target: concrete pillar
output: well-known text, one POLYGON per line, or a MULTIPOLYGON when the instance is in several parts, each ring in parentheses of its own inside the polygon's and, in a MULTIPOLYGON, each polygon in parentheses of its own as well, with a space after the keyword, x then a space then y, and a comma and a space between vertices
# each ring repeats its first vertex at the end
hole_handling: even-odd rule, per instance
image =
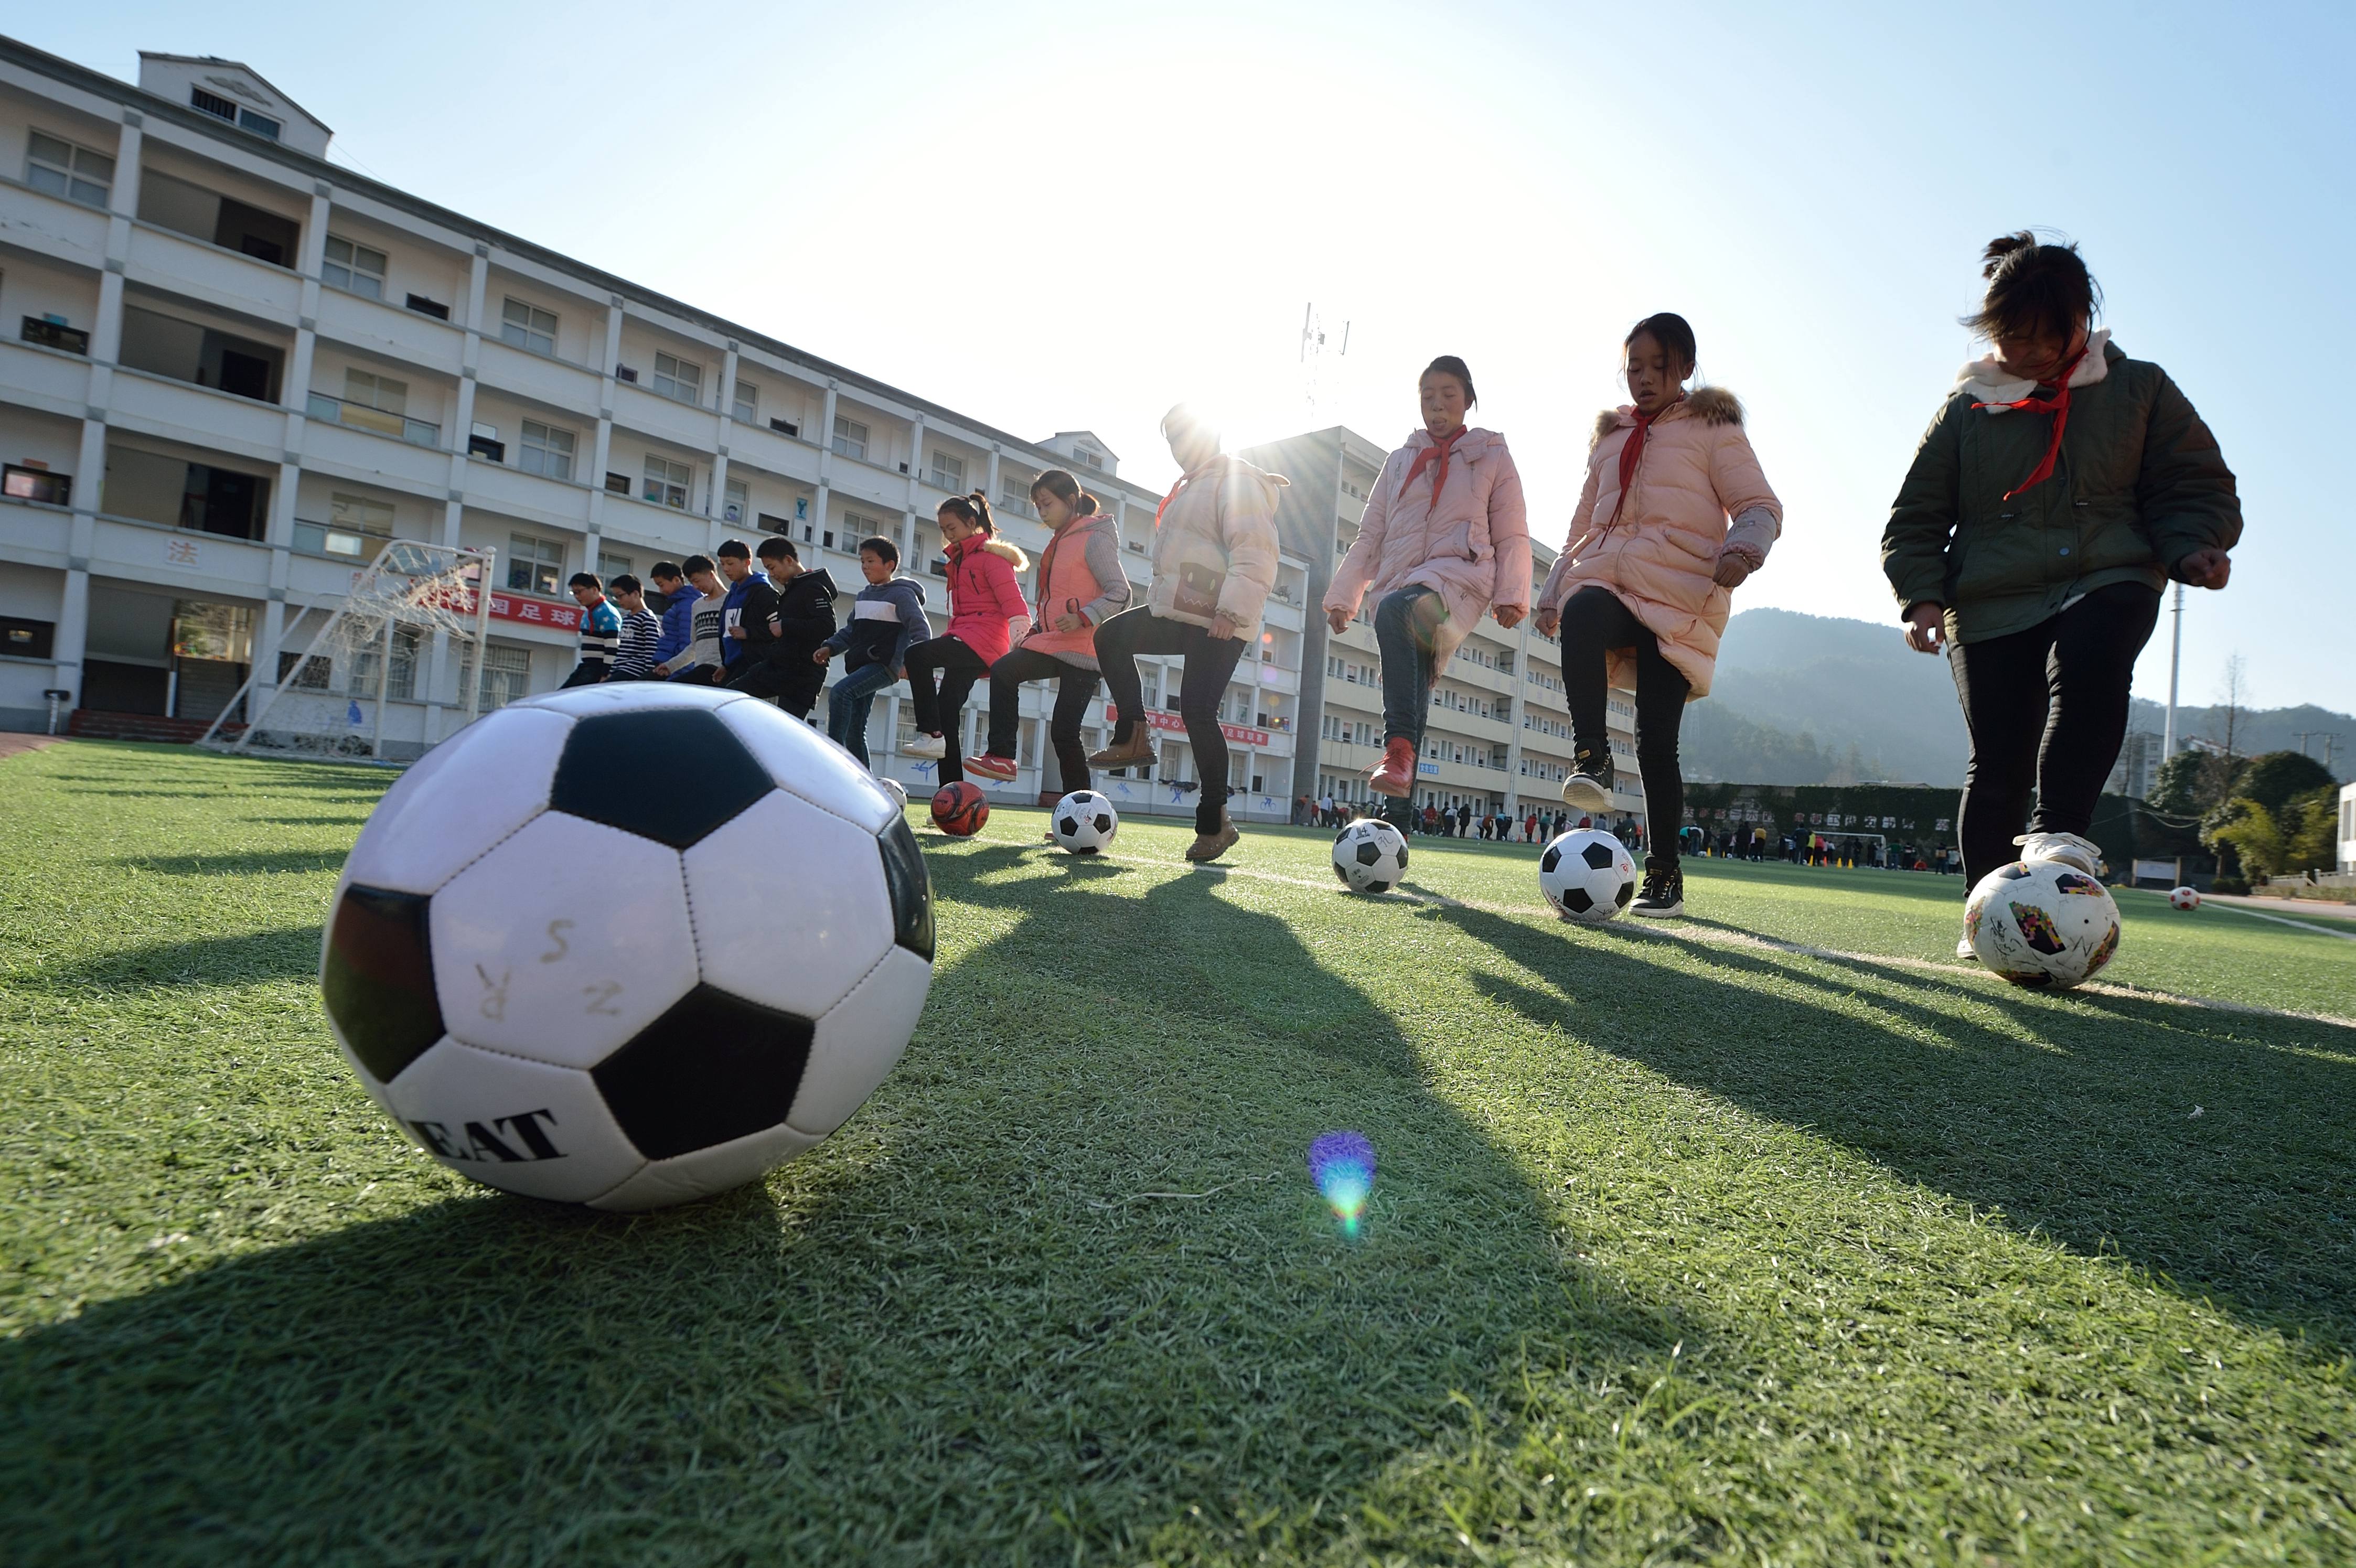
POLYGON ((830 378, 823 401, 818 442, 819 447, 819 472, 821 489, 830 483, 835 421, 838 401, 837 381, 830 378))
POLYGON ((603 532, 603 516, 608 493, 605 487, 605 477, 611 461, 617 367, 625 313, 624 298, 609 294, 601 366, 598 420, 593 438, 588 481, 591 486, 586 513, 585 559, 583 569, 594 571, 603 532))

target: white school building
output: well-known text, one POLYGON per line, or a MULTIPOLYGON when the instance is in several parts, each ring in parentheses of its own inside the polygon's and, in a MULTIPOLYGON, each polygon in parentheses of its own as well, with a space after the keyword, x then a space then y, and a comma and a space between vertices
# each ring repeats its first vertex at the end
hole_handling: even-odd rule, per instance
MULTIPOLYGON (((479 660, 403 640, 389 660, 384 738, 391 755, 414 755, 457 726, 469 684, 484 709, 556 686, 575 658, 571 572, 614 574, 780 532, 851 592, 860 537, 890 535, 944 624, 947 592, 933 513, 948 495, 986 488, 1012 539, 1035 556, 1045 539, 1026 496, 1041 469, 1071 468, 1113 512, 1141 584, 1159 494, 1119 477, 1119 458, 1085 429, 1023 438, 327 162, 329 129, 242 63, 145 53, 137 87, 0 37, 0 728, 42 729, 56 706, 78 731, 187 738, 220 715, 249 675, 263 688, 295 667, 304 641, 385 540, 399 538, 497 551, 495 618, 479 660)), ((1298 795, 1365 800, 1362 777, 1380 751, 1380 703, 1370 624, 1331 636, 1315 607, 1384 453, 1376 443, 1329 429, 1250 452, 1292 479, 1280 571, 1257 653, 1240 665, 1222 704, 1238 816, 1282 819, 1298 795)), ((1554 804, 1570 748, 1551 652, 1533 631, 1483 624, 1436 693, 1421 800, 1513 812, 1554 804)), ((1151 774, 1101 782, 1127 808, 1191 813, 1194 763, 1173 713, 1180 660, 1142 670, 1163 749, 1151 774)), ((924 792, 932 768, 898 752, 909 731, 905 686, 876 703, 869 741, 879 769, 924 792)), ((1020 778, 1000 796, 1027 800, 1055 780, 1044 729, 1049 689, 1025 688, 1020 778)), ((1614 741, 1635 815, 1627 703, 1614 695, 1614 741)), ((968 711, 968 752, 980 751, 980 691, 968 711)), ((1087 743, 1109 732, 1099 705, 1087 743)))

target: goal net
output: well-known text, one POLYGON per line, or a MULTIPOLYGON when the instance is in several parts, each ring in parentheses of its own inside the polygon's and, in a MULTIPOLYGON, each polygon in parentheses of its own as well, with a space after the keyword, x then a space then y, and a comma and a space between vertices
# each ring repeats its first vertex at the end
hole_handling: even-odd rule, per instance
POLYGON ((245 686, 198 743, 224 752, 389 763, 408 762, 474 719, 479 704, 481 656, 491 597, 487 592, 496 551, 395 539, 387 543, 341 598, 290 610, 273 671, 257 663, 245 686))

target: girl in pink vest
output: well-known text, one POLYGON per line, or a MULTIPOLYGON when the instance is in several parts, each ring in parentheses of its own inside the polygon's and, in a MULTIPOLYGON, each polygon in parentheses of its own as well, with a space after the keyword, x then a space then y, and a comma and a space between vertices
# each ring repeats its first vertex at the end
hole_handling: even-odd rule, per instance
POLYGON ((1064 794, 1089 787, 1090 777, 1080 731, 1101 678, 1094 643, 1098 625, 1128 606, 1132 592, 1122 565, 1117 526, 1069 473, 1058 469, 1043 472, 1031 486, 1030 497, 1054 535, 1040 557, 1032 585, 1035 614, 1027 633, 991 667, 990 750, 965 764, 976 775, 1005 783, 1016 777, 1020 687, 1029 680, 1055 677, 1059 685, 1049 729, 1064 794))
POLYGON ((904 756, 939 761, 938 784, 945 785, 964 780, 958 741, 962 709, 972 687, 1008 649, 1013 630, 1031 619, 1016 577, 1031 564, 1021 549, 997 538, 988 499, 980 491, 944 501, 937 515, 948 565, 950 619, 946 635, 916 644, 908 650, 906 664, 916 736, 901 750, 904 756))
POLYGON ((1606 727, 1607 688, 1635 687, 1637 752, 1648 822, 1670 825, 1650 839, 1644 886, 1630 912, 1665 919, 1684 912, 1676 828, 1684 811, 1676 742, 1684 705, 1707 694, 1733 589, 1762 566, 1780 529, 1782 511, 1743 432, 1740 402, 1720 388, 1685 389, 1696 368, 1695 336, 1683 317, 1665 312, 1638 323, 1624 340, 1624 374, 1633 402, 1600 415, 1586 478, 1566 545, 1541 591, 1536 624, 1542 635, 1560 634, 1561 667, 1577 759, 1561 794, 1575 812, 1595 817, 1611 809, 1613 769, 1606 727))

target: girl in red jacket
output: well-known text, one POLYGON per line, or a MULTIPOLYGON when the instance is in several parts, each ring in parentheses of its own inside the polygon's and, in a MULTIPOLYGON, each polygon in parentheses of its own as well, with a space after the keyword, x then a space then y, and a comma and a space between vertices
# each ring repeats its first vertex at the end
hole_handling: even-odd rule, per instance
POLYGON ((972 687, 1008 649, 1012 628, 1028 625, 1031 616, 1016 578, 1030 563, 1022 549, 997 538, 987 496, 979 491, 945 501, 937 513, 948 563, 950 615, 947 635, 911 645, 905 659, 916 735, 902 751, 902 755, 939 761, 938 783, 944 786, 965 778, 958 741, 962 709, 972 687))

